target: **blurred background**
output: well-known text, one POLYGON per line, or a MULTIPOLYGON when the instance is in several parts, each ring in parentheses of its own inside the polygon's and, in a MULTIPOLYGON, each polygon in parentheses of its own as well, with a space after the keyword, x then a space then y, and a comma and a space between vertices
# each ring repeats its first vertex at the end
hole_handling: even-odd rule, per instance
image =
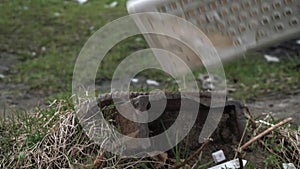
MULTIPOLYGON (((71 94, 71 82, 74 64, 79 53, 84 44, 93 33, 109 22, 120 17, 127 15, 126 0, 27 0, 23 1, 15 0, 0 0, 0 7, 0 101, 0 112, 9 112, 9 110, 29 110, 38 105, 43 105, 53 98, 69 98, 71 94)), ((289 113, 297 112, 296 106, 292 106, 292 110, 288 110, 295 101, 299 99, 300 79, 299 73, 300 69, 300 59, 299 54, 300 38, 294 39, 256 52, 248 53, 236 60, 225 65, 225 70, 229 92, 229 97, 251 103, 255 100, 259 104, 266 105, 272 110, 280 104, 282 109, 280 110, 283 114, 286 108, 289 113), (286 103, 282 103, 282 99, 286 99, 286 103)), ((121 42, 110 51, 99 68, 96 83, 97 87, 102 89, 101 93, 109 90, 109 82, 116 67, 121 60, 131 53, 140 49, 149 48, 142 35, 126 39, 121 42)), ((176 86, 173 79, 162 72, 158 72, 154 71, 141 72, 132 82, 132 86, 148 89, 154 87, 158 87, 163 89, 176 90, 176 86)), ((203 86, 205 74, 201 74, 201 70, 195 70, 195 77, 199 77, 199 84, 203 86)))

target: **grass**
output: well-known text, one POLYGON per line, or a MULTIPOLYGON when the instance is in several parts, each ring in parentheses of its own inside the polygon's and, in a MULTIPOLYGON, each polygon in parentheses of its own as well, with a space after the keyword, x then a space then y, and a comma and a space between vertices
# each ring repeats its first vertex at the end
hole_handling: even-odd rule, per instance
MULTIPOLYGON (((258 146, 257 143, 265 149, 268 153, 268 155, 264 161, 265 166, 268 168, 281 168, 281 163, 294 163, 295 167, 300 165, 300 158, 299 154, 300 150, 298 145, 299 141, 299 134, 297 131, 299 126, 290 124, 286 124, 281 127, 273 131, 264 137, 252 146, 258 146)), ((269 124, 276 124, 280 122, 280 120, 276 119, 270 114, 257 118, 261 121, 258 122, 256 127, 253 126, 248 128, 253 135, 257 135, 257 133, 261 132, 267 129, 272 126, 269 124)))
POLYGON ((1 149, 0 158, 1 161, 0 168, 18 168, 22 167, 27 168, 42 168, 49 167, 54 168, 62 166, 67 166, 67 164, 74 167, 83 164, 92 164, 91 160, 96 156, 100 149, 95 143, 91 143, 88 138, 84 133, 76 119, 73 107, 67 100, 61 101, 55 100, 48 108, 41 110, 36 110, 35 114, 25 115, 23 114, 14 118, 10 118, 0 123, 1 138, 0 136, 1 149))
MULTIPOLYGON (((7 16, 0 18, 0 30, 1 34, 0 39, 1 43, 0 50, 12 53, 18 56, 20 62, 10 70, 10 76, 5 80, 14 83, 24 83, 29 85, 31 90, 40 90, 49 95, 57 94, 64 96, 70 96, 73 70, 76 58, 87 39, 97 30, 114 19, 127 15, 125 4, 125 0, 119 0, 119 5, 114 8, 105 8, 105 5, 111 3, 113 0, 103 0, 105 1, 89 0, 87 4, 79 5, 76 1, 46 0, 41 1, 37 0, 19 1, 15 0, 3 0, 0 6, 0 12, 1 16, 7 16)), ((284 60, 279 63, 267 63, 262 56, 254 56, 257 54, 248 54, 246 57, 231 63, 225 66, 225 70, 226 76, 229 81, 229 85, 233 85, 238 90, 232 96, 239 99, 245 99, 257 96, 272 91, 292 91, 299 86, 299 80, 298 71, 292 67, 300 63, 299 57, 292 60, 284 60)), ((110 80, 114 71, 119 63, 128 55, 137 50, 147 48, 147 45, 141 36, 137 36, 126 39, 117 45, 108 53, 100 67, 96 81, 110 80), (139 41, 135 40, 139 37, 139 41)), ((143 76, 151 77, 160 81, 165 81, 166 77, 163 72, 151 71, 146 73, 142 73, 143 76)))
POLYGON ((254 54, 250 53, 243 58, 229 64, 225 65, 225 71, 229 87, 233 87, 237 89, 237 90, 232 96, 238 99, 245 99, 254 98, 267 93, 273 93, 277 92, 286 93, 292 93, 299 89, 300 83, 299 71, 296 67, 300 65, 300 57, 286 58, 281 56, 281 62, 277 63, 270 63, 265 60, 262 55, 254 54))
POLYGON ((1 164, 7 165, 8 160, 13 155, 16 160, 21 160, 25 158, 24 151, 28 150, 34 147, 37 143, 41 141, 48 131, 49 127, 52 127, 56 122, 58 118, 58 113, 67 108, 65 107, 67 103, 59 105, 54 109, 35 110, 35 114, 31 114, 24 112, 18 112, 9 118, 2 118, 0 124, 1 138, 0 136, 1 150, 1 164), (15 154, 14 152, 19 152, 15 154))
MULTIPOLYGON (((0 50, 10 52, 16 54, 21 62, 15 66, 10 72, 11 76, 6 80, 16 83, 26 83, 33 89, 43 90, 50 94, 54 93, 65 92, 71 93, 71 80, 76 57, 86 41, 93 33, 105 24, 119 17, 126 15, 125 2, 120 0, 120 5, 115 8, 106 8, 103 6, 110 1, 102 1, 92 0, 83 5, 79 5, 76 1, 60 1, 62 0, 42 1, 37 0, 21 1, 14 0, 12 1, 3 1, 0 5, 0 12, 1 16, 7 16, 0 18, 0 25, 2 25, 0 29, 1 34, 0 38, 1 44, 0 50)), ((105 71, 103 77, 107 76, 105 71)))
MULTIPOLYGON (((0 121, 0 151, 0 168, 44 168, 48 166, 51 168, 97 168, 97 166, 112 168, 122 168, 126 167, 135 168, 168 168, 177 164, 188 157, 188 149, 185 144, 181 147, 177 146, 170 150, 168 155, 163 153, 159 156, 153 158, 131 159, 124 158, 109 153, 102 150, 101 147, 92 140, 88 138, 76 118, 71 100, 55 100, 47 108, 35 110, 32 114, 24 114, 0 121), (167 159, 167 163, 163 162, 167 159)), ((261 146, 260 151, 264 150, 268 152, 268 156, 264 159, 264 164, 266 168, 280 168, 280 164, 284 162, 294 162, 295 165, 300 165, 298 154, 300 150, 297 146, 299 139, 295 130, 289 124, 284 126, 272 132, 252 145, 250 149, 254 150, 261 146)), ((254 136, 268 128, 269 126, 264 124, 270 123, 273 124, 279 122, 274 120, 272 116, 269 115, 258 118, 266 122, 264 123, 257 123, 256 127, 249 125, 248 130, 254 136)), ((208 161, 201 158, 208 154, 201 153, 197 162, 196 168, 205 168, 215 165, 212 161, 208 161)), ((245 168, 250 169, 256 168, 255 161, 250 161, 245 168)), ((247 158, 247 150, 245 157, 247 158)))

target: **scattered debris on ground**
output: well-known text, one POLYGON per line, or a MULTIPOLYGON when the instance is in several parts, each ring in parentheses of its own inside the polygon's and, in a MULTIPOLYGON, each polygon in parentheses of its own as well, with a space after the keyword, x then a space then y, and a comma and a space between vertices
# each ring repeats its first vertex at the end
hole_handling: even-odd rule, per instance
MULTIPOLYGON (((213 163, 213 153, 222 150, 227 160, 221 162, 222 164, 228 162, 233 159, 241 159, 246 160, 248 168, 280 168, 284 165, 293 165, 298 169, 300 166, 300 145, 300 132, 293 128, 294 126, 290 124, 282 124, 270 115, 263 116, 258 119, 251 118, 251 114, 247 113, 249 118, 244 143, 237 139, 231 139, 232 135, 224 130, 231 132, 227 124, 233 118, 228 118, 221 121, 219 127, 212 136, 213 140, 198 145, 190 146, 186 149, 186 145, 192 144, 186 139, 178 145, 179 154, 174 154, 174 150, 159 154, 159 156, 136 159, 130 159, 114 155, 108 152, 104 152, 99 144, 97 144, 87 136, 78 122, 75 112, 72 108, 68 107, 66 101, 56 101, 46 110, 55 113, 46 115, 40 110, 33 114, 29 114, 26 120, 15 120, 13 125, 23 129, 29 128, 28 124, 33 120, 36 123, 40 123, 38 129, 33 128, 32 131, 25 130, 21 133, 9 133, 10 127, 9 120, 0 125, 0 140, 1 144, 0 165, 1 168, 41 168, 45 167, 56 168, 122 168, 126 167, 159 168, 175 168, 179 166, 206 168, 217 166, 221 163, 213 163), (257 137, 263 133, 263 137, 259 137, 256 141, 249 145, 240 153, 237 152, 245 142, 257 137), (28 133, 41 129, 45 130, 45 134, 40 134, 38 139, 32 145, 32 134, 36 139, 36 134, 28 133), (1 142, 11 138, 10 147, 5 146, 6 142, 1 142), (263 132, 274 126, 279 127, 271 130, 267 133, 263 132), (279 122, 282 126, 277 125, 279 122), (15 135, 9 137, 10 134, 15 135)), ((110 113, 114 111, 112 106, 103 113, 110 113)), ((196 134, 191 131, 190 136, 196 134)), ((155 125, 150 128, 155 130, 155 125)))
POLYGON ((277 63, 281 61, 280 60, 278 57, 269 55, 264 55, 265 59, 269 62, 273 62, 277 63))
POLYGON ((103 6, 106 8, 113 8, 117 6, 118 6, 119 3, 116 1, 111 2, 110 4, 103 6))

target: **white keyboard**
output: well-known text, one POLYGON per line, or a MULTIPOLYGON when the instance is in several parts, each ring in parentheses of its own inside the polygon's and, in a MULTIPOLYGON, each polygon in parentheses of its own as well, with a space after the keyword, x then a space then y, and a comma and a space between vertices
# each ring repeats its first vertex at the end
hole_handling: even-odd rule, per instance
MULTIPOLYGON (((145 12, 156 12, 172 14, 185 19, 198 27, 210 40, 218 52, 222 60, 231 59, 248 50, 254 50, 296 37, 300 35, 300 0, 132 0, 128 2, 127 8, 130 14, 145 12)), ((150 35, 144 35, 150 47, 156 47, 166 49, 181 57, 190 67, 198 67, 202 65, 196 54, 176 40, 169 37, 150 35)), ((175 34, 179 34, 182 39, 188 40, 190 45, 197 47, 194 43, 199 39, 204 38, 195 33, 180 31, 185 28, 176 27, 171 29, 172 21, 164 21, 157 19, 149 18, 151 19, 139 18, 136 22, 140 29, 159 29, 163 31, 167 28, 175 34), (155 28, 149 28, 149 23, 155 28)), ((169 64, 167 60, 162 60, 157 56, 158 60, 163 64, 169 64)))

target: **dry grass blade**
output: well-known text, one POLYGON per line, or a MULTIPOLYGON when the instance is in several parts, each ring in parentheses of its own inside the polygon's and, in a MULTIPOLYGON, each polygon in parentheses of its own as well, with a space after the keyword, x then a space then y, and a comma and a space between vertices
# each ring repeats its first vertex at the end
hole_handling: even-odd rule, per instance
MULTIPOLYGON (((284 122, 291 121, 288 119, 284 120, 279 123, 275 124, 274 118, 269 114, 265 116, 263 120, 261 120, 257 121, 258 125, 256 125, 256 128, 252 128, 252 132, 254 136, 258 137, 259 135, 256 133, 262 133, 262 131, 265 131, 271 128, 271 129, 278 128, 275 130, 273 130, 266 135, 266 137, 262 138, 261 137, 258 139, 258 143, 263 146, 266 150, 276 157, 280 163, 294 163, 295 167, 300 169, 300 132, 292 128, 291 125, 285 125, 283 126, 277 124, 283 124, 281 123, 284 122)), ((277 164, 277 167, 281 167, 281 164, 277 164)))
POLYGON ((260 139, 272 131, 285 124, 291 121, 292 119, 293 118, 290 118, 286 119, 271 127, 261 133, 250 140, 242 146, 240 147, 238 151, 241 152, 242 150, 246 148, 254 142, 260 139))
POLYGON ((213 141, 211 139, 207 139, 198 150, 187 159, 185 161, 178 165, 172 168, 173 169, 178 169, 185 166, 187 164, 194 158, 200 154, 203 150, 209 143, 209 142, 213 141))
POLYGON ((60 120, 45 137, 36 147, 27 153, 27 157, 24 161, 23 166, 30 166, 33 164, 37 165, 38 168, 73 168, 80 165, 85 162, 92 159, 88 159, 100 153, 100 149, 99 146, 91 142, 87 136, 83 133, 81 131, 80 127, 76 121, 76 116, 72 111, 60 117, 62 118, 60 120))

